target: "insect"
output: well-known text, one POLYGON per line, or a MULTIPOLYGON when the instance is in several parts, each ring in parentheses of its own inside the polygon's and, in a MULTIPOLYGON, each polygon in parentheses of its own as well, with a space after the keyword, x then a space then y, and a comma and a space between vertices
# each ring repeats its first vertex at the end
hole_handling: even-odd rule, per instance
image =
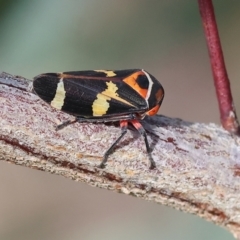
POLYGON ((164 98, 164 90, 161 84, 149 73, 142 69, 131 69, 127 70, 119 70, 115 71, 107 70, 95 70, 55 73, 47 73, 36 76, 33 81, 33 91, 43 100, 53 107, 76 117, 74 121, 67 121, 57 126, 56 131, 76 122, 113 122, 120 121, 121 134, 113 143, 105 153, 102 161, 98 167, 104 168, 106 164, 109 155, 113 152, 114 148, 127 132, 128 123, 132 124, 144 138, 146 148, 150 163, 150 169, 156 168, 155 163, 152 157, 146 133, 139 120, 143 119, 146 115, 151 116, 155 115, 158 111, 164 98))

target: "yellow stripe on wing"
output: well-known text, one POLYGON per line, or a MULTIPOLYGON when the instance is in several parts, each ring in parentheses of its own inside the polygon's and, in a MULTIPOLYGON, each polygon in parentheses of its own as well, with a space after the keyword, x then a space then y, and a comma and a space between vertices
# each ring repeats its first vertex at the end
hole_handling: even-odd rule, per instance
POLYGON ((93 116, 101 116, 107 113, 108 110, 110 106, 110 102, 108 102, 112 99, 114 99, 118 101, 134 107, 134 105, 133 105, 127 101, 121 98, 116 91, 118 90, 118 86, 111 81, 110 82, 106 82, 107 88, 107 89, 97 95, 95 101, 94 101, 92 106, 93 116))

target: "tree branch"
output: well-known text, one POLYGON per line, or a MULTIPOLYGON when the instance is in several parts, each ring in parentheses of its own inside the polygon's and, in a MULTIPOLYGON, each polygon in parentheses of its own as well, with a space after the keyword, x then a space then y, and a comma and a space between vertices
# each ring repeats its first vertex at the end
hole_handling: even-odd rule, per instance
POLYGON ((205 34, 209 55, 213 76, 214 84, 215 86, 220 113, 220 117, 222 125, 225 129, 238 135, 240 135, 240 131, 239 124, 234 106, 230 85, 230 83, 225 65, 223 53, 219 36, 218 31, 212 0, 198 0, 199 8, 205 34))
POLYGON ((205 219, 227 228, 233 233, 235 237, 240 239, 240 146, 240 139, 232 135, 221 127, 214 124, 191 123, 178 119, 173 119, 162 116, 147 118, 143 123, 148 135, 153 150, 152 154, 158 168, 154 170, 148 170, 148 158, 146 153, 143 139, 134 131, 129 131, 114 153, 109 158, 109 162, 104 170, 97 167, 101 160, 104 152, 120 134, 120 129, 113 125, 97 124, 81 124, 77 123, 57 132, 55 130, 55 125, 70 117, 66 114, 52 109, 35 95, 30 92, 31 82, 23 78, 3 73, 0 76, 0 160, 64 176, 77 181, 85 182, 90 185, 108 189, 160 203, 187 212, 196 214, 205 219))

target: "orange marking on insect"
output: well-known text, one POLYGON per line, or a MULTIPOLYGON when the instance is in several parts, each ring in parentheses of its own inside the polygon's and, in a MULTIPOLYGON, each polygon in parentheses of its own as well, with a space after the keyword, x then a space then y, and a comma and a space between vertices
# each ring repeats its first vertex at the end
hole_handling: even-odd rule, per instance
POLYGON ((156 115, 160 107, 160 105, 157 105, 151 109, 147 112, 146 111, 146 115, 151 116, 155 115, 155 113, 156 115))
POLYGON ((161 101, 164 96, 164 94, 163 89, 159 89, 155 95, 157 102, 158 103, 161 101))
POLYGON ((136 81, 137 79, 140 75, 145 75, 142 71, 138 71, 138 72, 132 74, 124 79, 123 78, 123 82, 125 82, 127 84, 137 92, 144 98, 146 98, 148 91, 148 89, 144 89, 140 87, 136 81))
POLYGON ((146 113, 146 115, 151 116, 156 115, 159 110, 161 103, 160 105, 162 98, 163 100, 164 94, 164 93, 162 89, 159 89, 155 95, 156 101, 156 106, 155 106, 146 113))

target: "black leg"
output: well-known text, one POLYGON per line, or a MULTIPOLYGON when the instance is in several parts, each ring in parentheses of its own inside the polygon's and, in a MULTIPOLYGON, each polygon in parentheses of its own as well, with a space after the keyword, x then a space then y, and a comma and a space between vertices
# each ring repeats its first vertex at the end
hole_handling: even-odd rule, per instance
POLYGON ((140 121, 135 120, 131 120, 133 121, 130 121, 133 125, 139 132, 144 138, 145 143, 147 152, 149 159, 150 163, 150 167, 148 168, 152 169, 156 168, 156 164, 151 155, 151 149, 150 149, 148 141, 146 132, 145 130, 139 122, 140 121))
POLYGON ((99 166, 100 168, 104 168, 107 161, 108 157, 112 152, 114 149, 114 148, 123 137, 126 134, 127 130, 127 125, 128 125, 127 121, 122 121, 121 123, 120 121, 121 131, 122 131, 121 134, 117 140, 111 145, 109 149, 105 152, 104 157, 102 161, 99 166))
POLYGON ((143 128, 144 132, 140 133, 143 135, 146 147, 146 148, 148 155, 150 163, 150 167, 148 168, 152 169, 156 168, 156 166, 155 162, 152 157, 151 153, 151 149, 150 149, 146 133, 146 132, 143 128))
POLYGON ((57 131, 62 129, 69 125, 70 125, 77 122, 77 118, 74 120, 68 120, 64 122, 59 125, 57 125, 56 129, 57 131))

